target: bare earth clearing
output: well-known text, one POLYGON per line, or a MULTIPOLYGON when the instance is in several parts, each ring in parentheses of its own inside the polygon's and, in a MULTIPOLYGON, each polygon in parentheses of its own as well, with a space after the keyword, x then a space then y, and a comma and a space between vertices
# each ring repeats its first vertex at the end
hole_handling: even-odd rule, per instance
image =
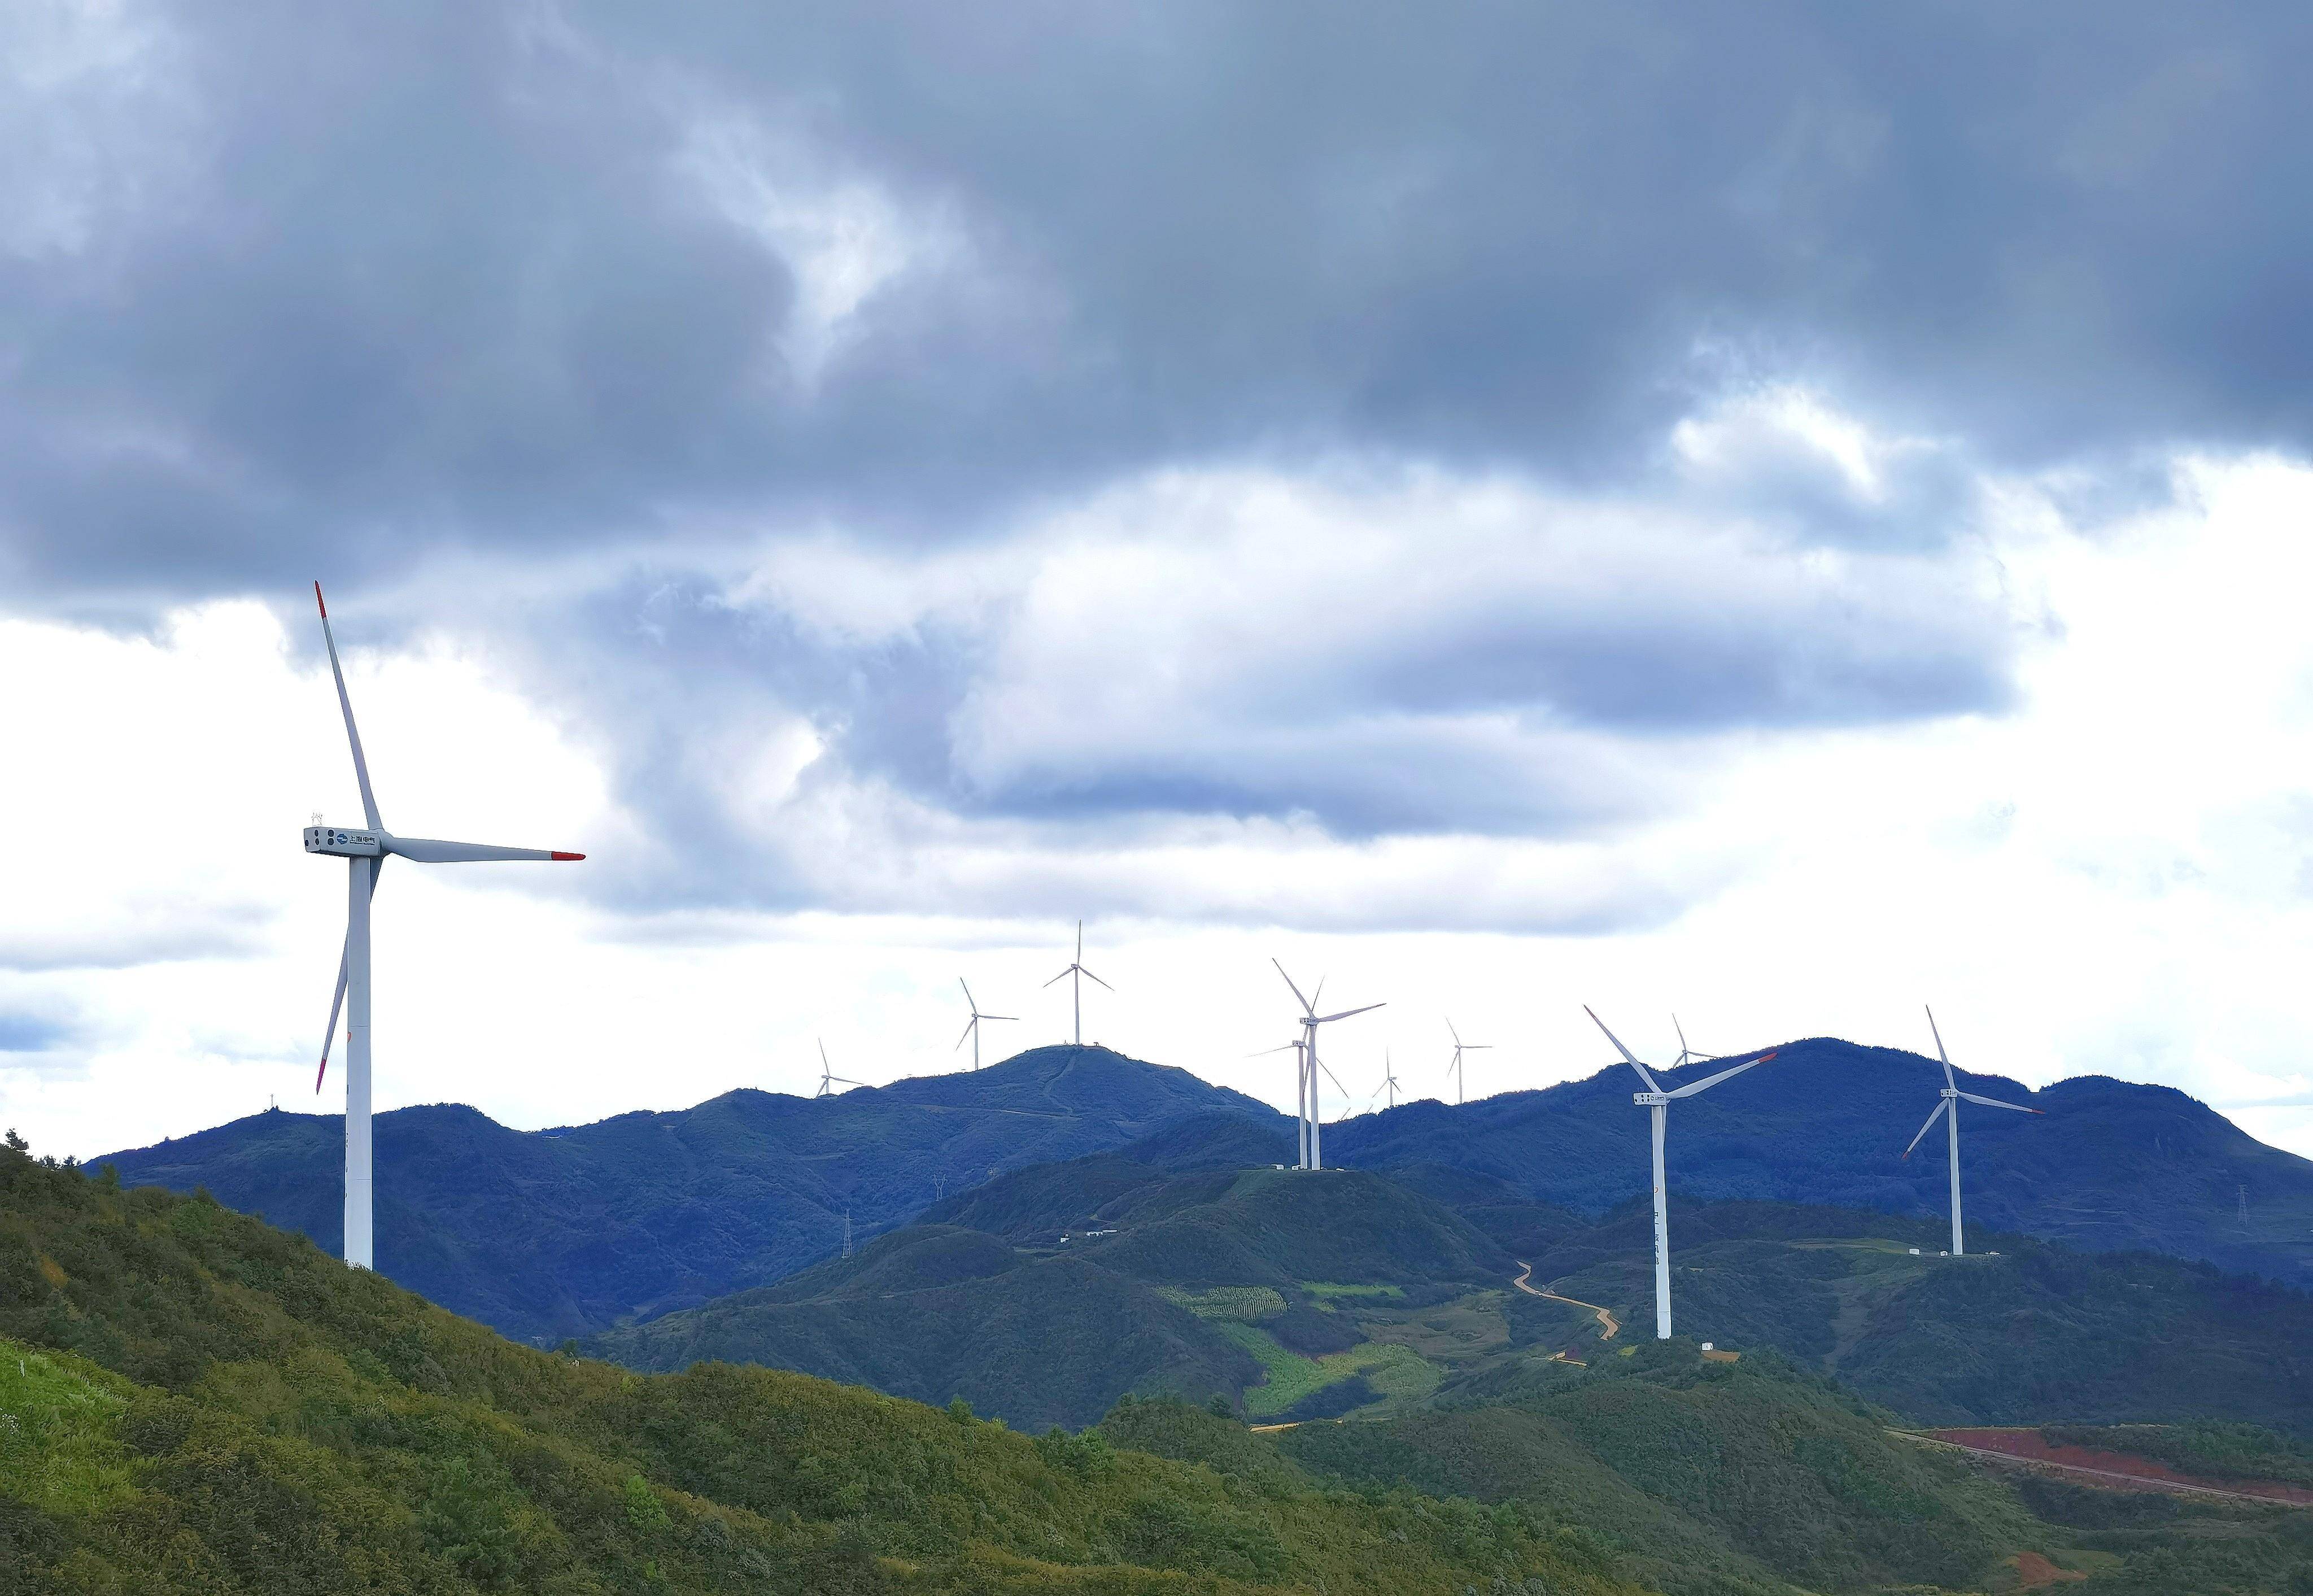
POLYGON ((1960 1428, 1903 1433, 1984 1456, 2062 1472, 2114 1488, 2201 1494, 2313 1507, 2313 1489, 2273 1481, 2213 1480, 2187 1475, 2159 1462, 2134 1455, 2074 1446, 2050 1444, 2036 1428, 1960 1428))

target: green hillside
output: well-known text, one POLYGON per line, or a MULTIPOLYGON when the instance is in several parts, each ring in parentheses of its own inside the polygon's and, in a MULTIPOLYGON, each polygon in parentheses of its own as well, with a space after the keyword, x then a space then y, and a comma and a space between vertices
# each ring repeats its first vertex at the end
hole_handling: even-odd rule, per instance
MULTIPOLYGON (((1440 1401, 1487 1400, 1543 1360, 1595 1358, 1601 1329, 1591 1303, 1641 1337, 1652 1315, 1650 1216, 1634 1203, 1598 1221, 1524 1198, 1500 1179, 1435 1165, 1376 1173, 1202 1168, 1207 1144, 1238 1133, 1221 1121, 1170 1133, 1163 1153, 1198 1166, 1175 1174, 1150 1161, 1150 1145, 1010 1172, 927 1210, 925 1221, 776 1285, 603 1335, 590 1349, 638 1368, 670 1371, 704 1356, 797 1369, 938 1402, 957 1395, 1022 1424, 1090 1424, 1121 1395, 1222 1396, 1250 1418, 1381 1417, 1440 1401)), ((2142 1254, 2086 1255, 2018 1237, 1983 1237, 1984 1254, 1943 1258, 1938 1222, 1851 1209, 1680 1202, 1674 1221, 1674 1290, 1681 1333, 1738 1348, 1774 1347, 1915 1424, 2241 1421, 2313 1435, 2313 1298, 2207 1265, 2142 1254)))
MULTIPOLYGON (((840 1251, 848 1221, 863 1236, 903 1224, 941 1193, 981 1184, 999 1171, 1107 1151, 1189 1120, 1232 1124, 1244 1137, 1270 1109, 1177 1069, 1140 1063, 1097 1047, 1056 1045, 1028 1050, 980 1071, 919 1078, 809 1099, 742 1089, 683 1110, 623 1114, 592 1124, 518 1133, 459 1105, 413 1107, 376 1116, 376 1261, 381 1273, 441 1304, 540 1346, 775 1281, 840 1251)), ((105 1155, 128 1184, 210 1190, 221 1202, 339 1249, 344 1133, 339 1117, 272 1111, 153 1147, 105 1155)))
POLYGON ((1886 1415, 1772 1354, 1711 1363, 1684 1339, 1643 1345, 1627 1356, 1538 1370, 1492 1403, 1414 1414, 1385 1422, 1304 1424, 1276 1437, 1280 1451, 1315 1479, 1517 1504, 1543 1521, 1569 1525, 1612 1548, 1618 1568, 1676 1596, 1761 1596, 1769 1592, 2007 1592, 2027 1587, 2020 1558, 2057 1588, 2091 1596, 2291 1596, 2313 1589, 2313 1512, 2240 1502, 2128 1495, 2032 1474, 1999 1474, 1891 1431, 1886 1415))
MULTIPOLYGON (((2084 1254, 2018 1236, 1985 1236, 1986 1252, 1954 1260, 1939 1255, 1947 1234, 1936 1224, 1848 1210, 1734 1204, 1682 1208, 1674 1224, 1674 1301, 1681 1333, 1740 1346, 1774 1345, 1918 1424, 2239 1420, 2313 1436, 2313 1296, 2265 1281, 2152 1254, 2084 1254)), ((1651 1221, 1636 1209, 1569 1235, 1533 1257, 1535 1281, 1630 1316, 1651 1316, 1651 1221)))
POLYGON ((1594 1548, 1564 1540, 1529 1515, 1399 1495, 1379 1503, 1296 1486, 1253 1490, 1216 1472, 1087 1440, 1030 1439, 995 1424, 788 1373, 714 1364, 657 1379, 518 1346, 207 1198, 119 1188, 35 1162, 13 1145, 0 1152, 0 1591, 138 1596, 251 1592, 1624 1592, 1594 1548))
POLYGON ((1099 1156, 1012 1172, 928 1211, 925 1222, 880 1238, 849 1260, 831 1260, 787 1281, 594 1337, 587 1350, 636 1368, 665 1372, 707 1357, 795 1369, 938 1403, 956 1396, 1020 1425, 1091 1424, 1124 1395, 1222 1396, 1258 1418, 1386 1410, 1428 1398, 1454 1365, 1439 1336, 1487 1344, 1511 1338, 1497 1302, 1516 1265, 1499 1248, 1453 1212, 1383 1177, 1360 1171, 1198 1170, 1178 1176, 1124 1156, 1099 1156), (1475 1289, 1489 1307, 1455 1307, 1475 1289))

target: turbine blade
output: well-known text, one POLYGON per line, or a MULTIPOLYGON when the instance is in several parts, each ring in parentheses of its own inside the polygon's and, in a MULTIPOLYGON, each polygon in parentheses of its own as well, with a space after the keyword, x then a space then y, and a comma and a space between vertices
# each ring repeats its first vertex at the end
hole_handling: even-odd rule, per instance
POLYGON ((1016 1021, 1019 1017, 1006 1016, 992 1014, 981 1014, 975 1013, 975 1018, 981 1020, 995 1020, 1016 1021))
POLYGON ((823 1071, 831 1068, 830 1064, 824 1049, 823 1039, 815 1038, 822 1061, 823 1071))
POLYGON ((1095 981, 1107 990, 1114 991, 1113 987, 1093 973, 1088 970, 1078 966, 1084 975, 1095 981))
POLYGON ((1931 1008, 1923 1007, 1929 1019, 1947 1081, 1948 1087, 1957 1089, 1956 1080, 1933 1017, 1931 1008))
POLYGON ((1949 1106, 1948 1100, 1939 1098, 1937 1106, 1905 1150, 1903 1158, 1907 1160, 1911 1151, 1915 1150, 1920 1142, 1935 1124, 1949 1106))
MULTIPOLYGON (((340 967, 317 1071, 315 1090, 317 1094, 321 1090, 326 1067, 333 1044, 338 1021, 347 993, 349 972, 347 954, 341 950, 340 967)), ((374 901, 383 862, 382 857, 373 861, 370 876, 369 895, 374 901)))
POLYGON ((1963 1091, 1957 1093, 1962 1099, 1982 1106, 1996 1107, 2033 1114, 2043 1114, 2043 1111, 1966 1092, 1963 1091))
POLYGON ((1297 1050, 1301 1045, 1297 1040, 1280 1046, 1247 1054, 1248 1058, 1265 1056, 1290 1050, 1297 1050))
POLYGON ((1702 1080, 1666 1093, 1668 1098, 1678 1098, 1691 1097, 1772 1059, 1777 1055, 1773 1053, 1768 1053, 1702 1080))
POLYGON ((1658 1091, 1660 1089, 1655 1079, 1586 1003, 1585 1010, 1634 1071, 1638 1071, 1649 1091, 1658 1091))
POLYGON ((1338 1078, 1320 1059, 1319 1068, 1341 1093, 1345 1099, 1351 1096, 1347 1088, 1341 1083, 1338 1078))
POLYGON ((959 977, 959 984, 964 992, 967 998, 968 1006, 977 1014, 976 1003, 969 991, 968 983, 959 977))
POLYGON ((1314 1008, 1310 1001, 1291 981, 1289 976, 1283 970, 1280 963, 1272 957, 1272 962, 1297 1001, 1302 1004, 1306 1013, 1314 1014, 1314 1008))
POLYGON ((384 843, 388 852, 422 863, 514 861, 576 861, 585 859, 583 853, 403 837, 389 837, 384 843))
POLYGON ((1325 1023, 1373 1010, 1386 1005, 1385 1001, 1324 1016, 1315 1017, 1316 1023, 1325 1023))
POLYGON ((315 1090, 317 1095, 321 1092, 331 1048, 333 1045, 339 1019, 347 993, 349 976, 348 961, 342 952, 341 960, 316 1075, 315 1090))
POLYGON ((953 1051, 960 1050, 964 1041, 969 1040, 973 1028, 977 1025, 979 1017, 975 1014, 971 1021, 966 1026, 953 1051))
POLYGON ((1462 1041, 1449 1017, 1447 1021, 1449 1031, 1457 1047, 1463 1046, 1462 1041))
POLYGON ((372 830, 383 830, 350 703, 319 581, 314 582, 314 588, 337 691, 347 729, 366 823, 372 830))
POLYGON ((1684 1035, 1683 1028, 1674 1012, 1673 1016, 1675 1030, 1678 1036, 1681 1054, 1683 1058, 1692 1051, 1684 1035))
POLYGON ((1075 966, 1065 969, 1042 985, 1047 988, 1060 980, 1067 977, 1073 973, 1075 966))

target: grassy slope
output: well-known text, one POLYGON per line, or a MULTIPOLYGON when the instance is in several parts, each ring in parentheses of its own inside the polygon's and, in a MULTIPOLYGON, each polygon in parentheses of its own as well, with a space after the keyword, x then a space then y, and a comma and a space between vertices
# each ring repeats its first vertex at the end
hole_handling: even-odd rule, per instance
POLYGON ((1213 1472, 1084 1441, 1033 1441, 990 1424, 792 1374, 713 1364, 658 1379, 522 1348, 205 1198, 114 1189, 0 1149, 0 1356, 11 1369, 0 1441, 0 1588, 81 1592, 676 1591, 1218 1592, 1285 1589, 1425 1592, 1528 1588, 1585 1593, 1625 1590, 1517 1515, 1409 1499, 1376 1506, 1306 1489, 1259 1492, 1213 1472))

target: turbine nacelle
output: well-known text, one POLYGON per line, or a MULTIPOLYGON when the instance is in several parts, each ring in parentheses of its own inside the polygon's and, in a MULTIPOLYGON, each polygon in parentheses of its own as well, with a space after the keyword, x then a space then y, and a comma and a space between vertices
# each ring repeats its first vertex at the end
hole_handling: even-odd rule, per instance
POLYGON ((1671 1098, 1671 1094, 1659 1091, 1640 1091, 1633 1094, 1633 1105, 1650 1107, 1666 1106, 1671 1098))
POLYGON ((303 829, 304 850, 310 853, 348 858, 402 857, 421 863, 517 861, 577 861, 585 858, 583 853, 395 836, 381 828, 355 829, 317 825, 303 829))

